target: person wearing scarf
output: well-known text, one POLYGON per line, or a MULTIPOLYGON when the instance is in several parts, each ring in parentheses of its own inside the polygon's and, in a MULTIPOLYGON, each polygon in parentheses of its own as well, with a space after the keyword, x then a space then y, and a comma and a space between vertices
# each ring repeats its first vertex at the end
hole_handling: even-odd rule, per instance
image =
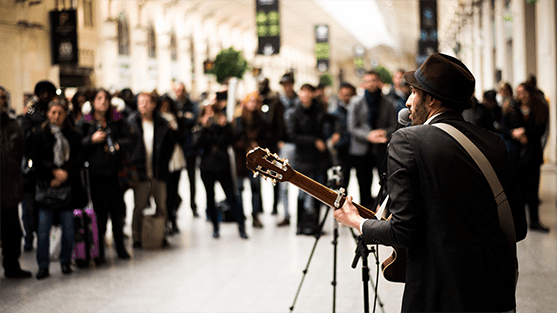
POLYGON ((68 106, 60 100, 55 99, 49 103, 47 114, 47 120, 35 130, 31 153, 37 172, 37 187, 46 185, 53 189, 62 188, 70 186, 71 202, 60 207, 50 206, 37 202, 39 213, 38 229, 37 258, 39 269, 36 278, 40 280, 49 276, 50 250, 50 232, 55 215, 59 216, 62 231, 61 250, 59 257, 61 264, 61 269, 64 274, 70 274, 72 270, 70 265, 74 243, 74 222, 73 209, 78 206, 77 202, 84 197, 79 180, 79 173, 81 158, 81 139, 79 133, 72 128, 67 119, 68 106))

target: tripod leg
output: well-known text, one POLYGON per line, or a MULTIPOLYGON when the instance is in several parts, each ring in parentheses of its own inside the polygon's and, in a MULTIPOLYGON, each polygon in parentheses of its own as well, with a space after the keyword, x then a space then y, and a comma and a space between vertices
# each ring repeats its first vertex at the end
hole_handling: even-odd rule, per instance
POLYGON ((336 311, 336 287, 337 283, 336 279, 337 271, 336 272, 337 266, 337 254, 338 232, 338 223, 337 221, 333 219, 334 227, 333 235, 333 239, 332 243, 334 247, 333 251, 334 255, 333 260, 333 279, 332 283, 333 287, 333 308, 332 312, 335 313, 336 311))
POLYGON ((323 226, 328 215, 330 208, 328 206, 323 219, 319 225, 319 228, 315 235, 316 240, 315 241, 312 249, 306 266, 304 270, 303 271, 303 276, 301 280, 297 291, 293 302, 292 306, 289 308, 291 312, 294 310, 294 307, 300 292, 303 283, 306 275, 318 242, 321 236, 323 226))

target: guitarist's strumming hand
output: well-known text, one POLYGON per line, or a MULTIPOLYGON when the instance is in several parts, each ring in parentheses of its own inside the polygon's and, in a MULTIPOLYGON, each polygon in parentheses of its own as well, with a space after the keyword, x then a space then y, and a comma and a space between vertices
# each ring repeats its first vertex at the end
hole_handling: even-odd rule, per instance
POLYGON ((352 201, 352 196, 347 196, 344 205, 339 209, 334 210, 333 215, 336 220, 340 223, 347 226, 351 227, 357 230, 360 230, 360 224, 365 220, 359 213, 357 209, 354 205, 352 201))

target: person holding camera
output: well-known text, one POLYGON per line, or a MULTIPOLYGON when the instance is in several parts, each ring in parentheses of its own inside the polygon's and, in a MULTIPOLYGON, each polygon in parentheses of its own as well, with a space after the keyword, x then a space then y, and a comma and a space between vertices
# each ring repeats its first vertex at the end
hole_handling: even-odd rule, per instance
POLYGON ((111 94, 104 89, 100 89, 95 92, 91 112, 83 117, 77 124, 83 136, 82 142, 84 151, 84 158, 89 164, 89 171, 91 196, 98 223, 99 233, 99 257, 94 261, 98 264, 105 263, 105 237, 108 218, 110 216, 112 223, 113 239, 118 257, 122 259, 130 259, 129 255, 125 248, 123 231, 126 209, 124 198, 125 189, 120 186, 118 175, 122 160, 135 144, 131 128, 119 112, 110 105, 111 94))
POLYGON ((207 210, 214 227, 213 232, 213 238, 220 238, 219 223, 215 201, 215 182, 219 182, 226 196, 226 201, 230 207, 235 218, 239 226, 239 234, 243 239, 247 239, 248 237, 245 231, 245 218, 242 207, 235 192, 230 162, 230 157, 227 150, 234 142, 234 135, 232 129, 231 124, 227 122, 226 117, 217 105, 210 104, 203 107, 200 116, 200 121, 201 127, 195 133, 194 138, 194 147, 202 149, 200 168, 201 178, 206 190, 207 210))

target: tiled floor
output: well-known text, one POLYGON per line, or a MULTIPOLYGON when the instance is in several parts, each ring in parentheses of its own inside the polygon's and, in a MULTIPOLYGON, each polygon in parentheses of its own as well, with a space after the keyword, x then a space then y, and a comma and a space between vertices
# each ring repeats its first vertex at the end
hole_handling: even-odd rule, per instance
MULTIPOLYGON (((312 237, 295 236, 295 218, 291 227, 279 228, 275 226, 282 216, 270 216, 272 198, 271 185, 267 181, 264 185, 264 229, 248 229, 249 241, 240 238, 235 224, 226 223, 222 227, 220 240, 211 239, 212 226, 203 218, 193 219, 187 201, 181 207, 179 222, 183 233, 170 238, 171 247, 163 250, 153 251, 133 250, 131 261, 117 260, 112 248, 108 248, 109 263, 98 268, 93 265, 86 269, 75 269, 72 275, 63 275, 56 261, 51 264, 51 277, 40 282, 35 279, 11 280, 0 276, 0 312, 289 312, 301 281, 316 239, 312 237)), ((519 244, 520 276, 517 295, 518 307, 516 312, 554 312, 557 305, 557 223, 556 205, 557 176, 553 167, 547 166, 543 170, 541 188, 541 221, 552 228, 549 234, 529 233, 526 239, 519 244)), ((318 241, 293 312, 333 312, 333 272, 334 266, 333 219, 330 213, 325 222, 325 234, 318 241)), ((364 312, 361 261, 355 270, 351 268, 355 246, 350 230, 342 226, 339 230, 337 261, 336 312, 364 312)), ((377 291, 383 307, 378 307, 376 312, 399 312, 403 284, 388 283, 380 277, 377 291)), ((26 252, 21 259, 22 266, 36 273, 37 269, 34 252, 26 252)), ((205 204, 203 185, 198 181, 197 203, 202 208, 205 204)), ((187 179, 183 178, 181 192, 185 201, 188 197, 187 179)), ((392 250, 382 246, 378 260, 383 261, 392 250)), ((295 208, 296 189, 291 186, 291 208, 295 208)), ((370 267, 375 282, 376 260, 370 257, 370 267)), ((128 193, 125 200, 132 209, 132 195, 128 193)), ((349 190, 349 194, 357 194, 354 181, 349 190)), ((249 204, 249 190, 244 194, 245 202, 249 204)), ((375 292, 370 290, 371 303, 375 292)))

